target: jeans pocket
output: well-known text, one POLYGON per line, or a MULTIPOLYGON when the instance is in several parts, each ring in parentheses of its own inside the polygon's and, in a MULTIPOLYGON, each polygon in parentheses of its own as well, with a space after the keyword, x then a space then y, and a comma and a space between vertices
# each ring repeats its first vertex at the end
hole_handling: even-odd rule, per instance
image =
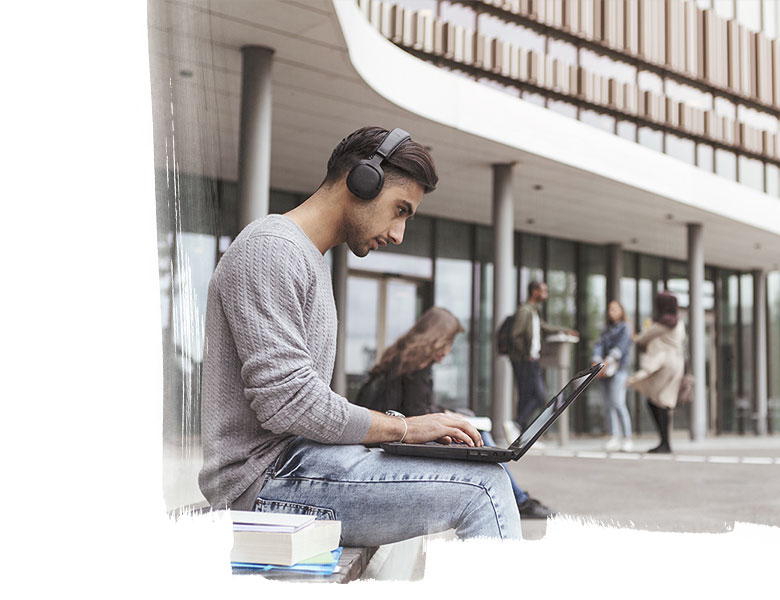
POLYGON ((291 514, 310 515, 314 515, 316 519, 323 520, 336 520, 335 513, 332 509, 292 502, 276 500, 266 500, 262 498, 257 498, 255 505, 254 510, 260 512, 269 512, 291 514))

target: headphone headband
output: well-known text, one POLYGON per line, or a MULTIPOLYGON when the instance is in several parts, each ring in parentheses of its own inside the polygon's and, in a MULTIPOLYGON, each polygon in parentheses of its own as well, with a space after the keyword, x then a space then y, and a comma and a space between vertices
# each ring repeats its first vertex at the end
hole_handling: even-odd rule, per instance
POLYGON ((385 160, 390 157, 397 148, 407 139, 411 137, 409 133, 402 129, 398 128, 395 128, 389 132, 375 152, 370 158, 374 158, 374 156, 379 155, 385 160))

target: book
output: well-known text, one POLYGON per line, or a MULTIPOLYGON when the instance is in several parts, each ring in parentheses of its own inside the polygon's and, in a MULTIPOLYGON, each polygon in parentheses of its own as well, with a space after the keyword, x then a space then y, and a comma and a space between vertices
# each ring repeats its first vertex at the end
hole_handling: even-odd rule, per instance
POLYGON ((312 524, 316 518, 312 515, 305 515, 265 512, 229 510, 234 531, 263 531, 284 533, 282 532, 292 533, 312 524))
POLYGON ((315 520, 312 524, 293 532, 243 531, 233 531, 234 543, 230 558, 231 562, 281 565, 291 566, 316 555, 334 550, 339 546, 342 522, 330 520, 315 520))
POLYGON ((237 573, 265 572, 273 570, 282 571, 290 571, 322 575, 330 575, 338 571, 338 562, 342 553, 342 547, 339 547, 332 551, 320 554, 291 566, 284 566, 268 564, 263 564, 239 562, 231 562, 232 572, 237 573))

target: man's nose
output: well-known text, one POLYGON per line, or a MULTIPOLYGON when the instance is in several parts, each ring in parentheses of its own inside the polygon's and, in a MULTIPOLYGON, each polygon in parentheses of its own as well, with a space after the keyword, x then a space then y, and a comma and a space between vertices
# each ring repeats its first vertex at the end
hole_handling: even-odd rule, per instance
POLYGON ((388 237, 393 244, 398 245, 402 243, 404 235, 405 229, 405 221, 398 225, 393 225, 388 232, 388 237))

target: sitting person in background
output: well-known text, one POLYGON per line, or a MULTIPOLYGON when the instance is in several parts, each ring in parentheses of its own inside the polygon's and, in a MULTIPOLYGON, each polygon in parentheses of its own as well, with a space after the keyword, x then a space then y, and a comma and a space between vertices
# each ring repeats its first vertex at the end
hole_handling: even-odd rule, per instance
MULTIPOLYGON (((445 308, 432 307, 403 335, 392 345, 384 351, 377 363, 369 372, 369 379, 362 385, 355 403, 370 409, 382 412, 393 410, 408 416, 413 416, 436 413, 458 414, 435 404, 432 377, 432 365, 442 361, 451 350, 455 337, 464 330, 457 318, 445 308)), ((554 514, 551 510, 529 495, 519 487, 507 469, 521 517, 533 519, 543 519, 554 514)), ((489 432, 480 431, 486 445, 495 445, 489 432)))

